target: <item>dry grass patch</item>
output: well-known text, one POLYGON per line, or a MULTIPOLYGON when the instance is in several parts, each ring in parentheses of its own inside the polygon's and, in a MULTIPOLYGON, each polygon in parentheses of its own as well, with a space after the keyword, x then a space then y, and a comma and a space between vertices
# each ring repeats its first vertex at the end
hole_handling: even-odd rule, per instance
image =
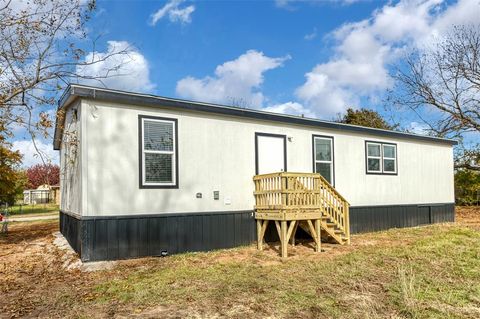
POLYGON ((446 226, 431 226, 420 228, 397 230, 358 236, 352 241, 360 243, 349 247, 337 247, 345 252, 332 257, 325 253, 319 254, 309 253, 300 258, 293 257, 282 263, 272 250, 262 254, 249 248, 174 256, 161 260, 151 260, 140 270, 118 279, 98 285, 96 289, 99 305, 114 300, 120 304, 149 311, 161 304, 163 310, 188 309, 201 316, 235 317, 231 311, 241 316, 258 317, 316 317, 340 318, 393 317, 422 318, 427 317, 469 317, 480 309, 480 234, 472 229, 446 226), (378 240, 382 243, 365 245, 359 244, 378 240))
POLYGON ((0 283, 0 317, 97 318, 127 317, 160 318, 363 318, 480 318, 480 227, 479 211, 459 209, 456 223, 387 231, 353 236, 352 246, 324 245, 325 253, 314 254, 311 242, 304 242, 288 251, 292 254, 285 263, 278 256, 278 243, 260 253, 252 246, 206 253, 195 253, 171 256, 166 258, 147 258, 121 261, 112 269, 88 273, 65 269, 63 259, 65 254, 54 246, 52 233, 58 230, 58 221, 47 221, 24 223, 12 223, 9 236, 0 236, 0 269, 2 276, 0 283))

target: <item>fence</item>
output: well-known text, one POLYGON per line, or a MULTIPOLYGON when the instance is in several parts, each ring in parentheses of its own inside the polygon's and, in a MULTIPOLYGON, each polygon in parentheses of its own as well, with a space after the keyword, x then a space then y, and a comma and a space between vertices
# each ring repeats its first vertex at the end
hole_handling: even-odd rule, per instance
MULTIPOLYGON (((43 203, 39 204, 33 204, 29 205, 21 204, 16 204, 12 206, 8 206, 7 209, 9 214, 12 215, 38 214, 45 213, 53 212, 57 212, 59 210, 59 206, 55 204, 49 203, 43 203)), ((6 206, 2 206, 2 211, 4 211, 6 206)))

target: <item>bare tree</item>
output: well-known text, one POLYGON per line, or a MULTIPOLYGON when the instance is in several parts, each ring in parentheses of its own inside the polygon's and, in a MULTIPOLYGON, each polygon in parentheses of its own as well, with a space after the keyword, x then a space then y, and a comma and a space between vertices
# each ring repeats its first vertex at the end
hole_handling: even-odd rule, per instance
MULTIPOLYGON (((53 116, 58 95, 68 83, 84 80, 96 80, 100 82, 104 79, 116 74, 121 65, 115 65, 94 75, 83 74, 78 71, 111 58, 115 55, 128 55, 129 49, 124 47, 107 54, 99 56, 91 55, 86 59, 86 53, 78 44, 85 44, 89 41, 85 25, 95 8, 95 0, 0 0, 0 120, 1 134, 5 136, 12 135, 13 126, 23 126, 31 136, 35 146, 35 137, 41 134, 47 138, 53 123, 53 116)), ((95 39, 91 51, 95 52, 95 39)))
MULTIPOLYGON (((416 51, 407 57, 395 76, 397 85, 388 98, 396 105, 411 108, 427 126, 430 133, 437 136, 454 138, 462 140, 467 135, 478 137, 480 133, 480 25, 470 25, 468 26, 455 26, 449 34, 435 42, 432 47, 421 51, 416 51)), ((456 153, 456 167, 480 170, 479 161, 479 144, 469 148, 460 142, 461 147, 456 153)))

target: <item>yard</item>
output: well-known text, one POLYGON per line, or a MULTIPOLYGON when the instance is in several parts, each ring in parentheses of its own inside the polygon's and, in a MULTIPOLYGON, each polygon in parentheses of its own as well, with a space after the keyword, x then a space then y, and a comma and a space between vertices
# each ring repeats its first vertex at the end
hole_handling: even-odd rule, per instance
POLYGON ((53 213, 58 212, 59 206, 55 204, 47 203, 43 204, 29 205, 17 205, 10 207, 9 208, 9 213, 12 215, 42 214, 47 213, 53 213))
POLYGON ((166 317, 305 318, 480 318, 480 209, 457 208, 457 223, 386 231, 352 236, 352 246, 324 245, 325 253, 315 254, 309 242, 288 250, 293 255, 284 263, 278 256, 278 246, 259 253, 253 246, 207 253, 195 253, 159 258, 149 258, 97 264, 105 270, 85 272, 75 268, 75 259, 54 245, 52 233, 58 230, 57 221, 43 221, 14 223, 8 236, 0 236, 0 317, 38 316, 43 317, 166 317))

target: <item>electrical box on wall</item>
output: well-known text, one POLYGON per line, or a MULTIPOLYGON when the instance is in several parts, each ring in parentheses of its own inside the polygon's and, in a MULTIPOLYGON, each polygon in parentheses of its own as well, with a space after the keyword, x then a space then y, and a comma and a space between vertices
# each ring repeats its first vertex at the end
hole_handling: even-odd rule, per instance
POLYGON ((219 191, 215 191, 214 190, 213 195, 214 200, 219 200, 219 191))
POLYGON ((225 197, 224 200, 224 204, 226 205, 230 205, 231 203, 231 198, 229 197, 225 197))

